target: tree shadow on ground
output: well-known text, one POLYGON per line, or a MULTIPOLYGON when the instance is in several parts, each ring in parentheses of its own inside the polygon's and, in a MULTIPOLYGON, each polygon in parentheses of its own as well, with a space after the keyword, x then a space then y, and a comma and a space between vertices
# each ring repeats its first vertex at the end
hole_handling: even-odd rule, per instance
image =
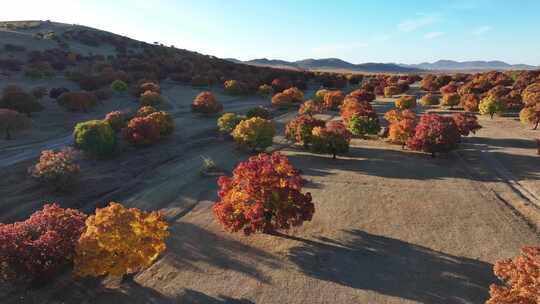
POLYGON ((170 227, 170 236, 167 241, 167 255, 162 259, 169 263, 177 269, 189 269, 197 271, 202 271, 198 265, 204 264, 223 269, 230 270, 244 274, 256 279, 261 282, 265 283, 269 283, 270 279, 262 274, 257 268, 258 264, 273 268, 279 268, 280 265, 274 256, 261 250, 224 237, 189 223, 177 222, 170 227))
MULTIPOLYGON (((468 172, 478 164, 469 164, 468 160, 476 162, 486 169, 490 169, 491 164, 482 159, 481 151, 468 143, 463 145, 457 153, 441 154, 434 158, 427 154, 406 150, 375 148, 351 147, 349 152, 334 160, 330 156, 304 153, 300 154, 288 155, 288 157, 297 167, 302 169, 303 176, 327 176, 332 175, 334 170, 351 171, 373 176, 396 179, 435 180, 449 178, 460 178, 481 181, 500 181, 500 177, 494 172, 487 174, 478 175, 468 172), (461 154, 467 155, 467 162, 463 164, 461 154)), ((540 179, 540 157, 507 153, 497 150, 489 151, 491 155, 520 178, 536 180, 540 179)), ((500 140, 499 144, 518 145, 525 145, 526 143, 517 140, 506 142, 500 140)))
POLYGON ((307 154, 306 153, 290 155, 287 156, 295 166, 302 169, 303 176, 319 176, 319 177, 332 175, 334 171, 351 171, 374 176, 397 179, 409 179, 424 180, 441 179, 449 177, 459 177, 465 174, 463 170, 459 167, 456 157, 450 154, 435 158, 425 154, 404 150, 371 148, 351 147, 348 153, 340 156, 336 159, 332 159, 332 157, 327 155, 307 154))
POLYGON ((382 294, 430 304, 449 303, 482 303, 487 299, 489 285, 497 280, 492 273, 492 264, 463 257, 454 256, 395 239, 371 234, 358 230, 346 231, 346 241, 337 241, 326 238, 320 238, 316 241, 286 236, 302 242, 302 245, 291 248, 289 252, 289 259, 300 268, 303 273, 317 279, 331 282, 357 289, 374 291, 382 294))
POLYGON ((28 288, 21 292, 14 292, 4 298, 1 303, 10 304, 55 304, 59 303, 66 304, 103 304, 107 303, 146 304, 150 303, 163 304, 181 303, 178 299, 166 296, 151 288, 141 285, 135 281, 124 282, 120 286, 113 288, 107 288, 103 286, 101 280, 95 279, 74 279, 69 275, 64 275, 39 288, 28 288))
POLYGON ((465 142, 468 143, 475 144, 486 145, 485 149, 492 150, 502 148, 517 148, 532 149, 536 149, 537 145, 535 141, 531 140, 516 138, 492 138, 475 136, 473 137, 466 138, 465 142))
POLYGON ((255 304, 251 301, 246 299, 236 299, 221 295, 215 298, 207 295, 201 292, 189 289, 186 289, 180 299, 178 303, 193 304, 255 304))

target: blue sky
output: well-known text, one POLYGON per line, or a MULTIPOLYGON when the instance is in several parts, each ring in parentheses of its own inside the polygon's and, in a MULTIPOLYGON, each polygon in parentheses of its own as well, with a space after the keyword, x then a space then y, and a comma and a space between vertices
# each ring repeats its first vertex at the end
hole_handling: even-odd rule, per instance
POLYGON ((292 60, 315 58, 337 57, 354 63, 371 62, 385 62, 416 63, 441 59, 466 60, 501 60, 511 63, 524 63, 540 65, 540 0, 442 0, 438 1, 358 0, 325 1, 307 0, 274 1, 206 0, 189 1, 185 0, 96 0, 92 1, 60 0, 38 1, 18 0, 5 3, 0 11, 0 20, 50 19, 56 21, 86 25, 150 42, 158 42, 221 57, 233 57, 241 59, 265 58, 292 60))

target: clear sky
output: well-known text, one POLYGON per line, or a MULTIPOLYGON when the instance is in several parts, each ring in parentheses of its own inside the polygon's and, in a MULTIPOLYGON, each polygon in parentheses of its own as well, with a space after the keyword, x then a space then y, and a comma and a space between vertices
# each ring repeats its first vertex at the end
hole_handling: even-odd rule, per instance
POLYGON ((354 63, 379 62, 417 63, 441 59, 464 60, 501 60, 511 63, 523 63, 540 65, 540 0, 432 0, 428 1, 368 0, 288 0, 250 0, 79 0, 10 0, 3 3, 0 12, 0 20, 19 20, 38 19, 81 24, 113 32, 148 42, 157 42, 221 57, 232 57, 244 60, 264 57, 273 59, 296 60, 308 58, 337 57, 354 63))

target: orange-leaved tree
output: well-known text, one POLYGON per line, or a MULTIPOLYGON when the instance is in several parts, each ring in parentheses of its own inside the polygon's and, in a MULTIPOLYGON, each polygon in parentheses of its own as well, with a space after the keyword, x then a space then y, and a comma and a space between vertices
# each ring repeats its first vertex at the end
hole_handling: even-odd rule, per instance
POLYGON ((333 110, 337 110, 342 104, 344 100, 345 96, 342 91, 338 90, 334 91, 330 91, 323 95, 325 96, 324 97, 323 102, 326 109, 333 110))
POLYGON ((116 277, 121 277, 127 274, 135 273, 148 266, 167 248, 164 241, 168 234, 168 225, 159 212, 144 212, 135 208, 125 208, 120 204, 112 202, 108 207, 96 209, 95 215, 88 217, 86 221, 86 229, 80 238, 76 248, 76 253, 74 261, 74 271, 77 276, 99 276, 110 275, 116 277))
POLYGON ((507 259, 498 261, 494 267, 494 274, 507 283, 502 286, 492 284, 490 287, 490 298, 485 304, 535 304, 540 303, 540 247, 525 247, 521 249, 521 254, 513 259, 507 259))
POLYGON ((367 102, 363 101, 359 101, 355 98, 351 97, 346 97, 342 105, 340 112, 341 117, 346 125, 353 116, 366 116, 372 118, 377 118, 377 115, 372 106, 367 102))
POLYGON ((407 141, 410 137, 414 135, 415 129, 417 123, 417 119, 416 115, 413 111, 409 110, 400 111, 398 110, 391 110, 386 112, 384 116, 387 121, 389 122, 388 141, 395 143, 400 144, 404 147, 407 141))

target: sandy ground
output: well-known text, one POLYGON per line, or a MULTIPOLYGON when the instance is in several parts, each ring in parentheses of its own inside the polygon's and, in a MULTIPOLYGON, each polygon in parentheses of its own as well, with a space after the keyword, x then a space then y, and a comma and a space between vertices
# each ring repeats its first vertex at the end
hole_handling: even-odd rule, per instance
MULTIPOLYGON (((216 196, 216 177, 200 176, 201 155, 210 156, 228 175, 238 162, 246 159, 249 155, 218 135, 215 130, 215 117, 196 116, 189 112, 189 104, 198 89, 164 85, 164 95, 168 97, 177 122, 177 132, 171 139, 146 149, 127 149, 115 159, 104 161, 86 160, 83 166, 82 188, 69 195, 53 196, 25 177, 24 169, 36 160, 30 159, 3 167, 8 178, 0 182, 0 220, 20 219, 41 206, 43 201, 59 201, 64 206, 73 206, 88 210, 113 200, 145 209, 163 209, 171 223, 171 233, 166 254, 131 282, 109 290, 97 289, 89 282, 72 280, 66 276, 40 289, 6 294, 4 303, 148 303, 483 303, 488 296, 488 285, 496 281, 492 273, 492 264, 499 259, 514 256, 522 245, 540 244, 535 224, 540 223, 535 200, 540 193, 538 158, 533 140, 538 133, 523 128, 513 117, 480 120, 484 129, 465 141, 459 151, 440 158, 405 150, 380 140, 353 140, 350 153, 335 160, 328 156, 308 153, 287 145, 279 134, 272 149, 281 149, 303 173, 316 204, 314 220, 281 236, 228 234, 214 220, 211 208, 216 196)), ((252 97, 219 96, 227 111, 242 111, 256 104, 268 104, 268 100, 252 97)), ((279 132, 294 113, 277 113, 275 119, 279 132)), ((393 99, 379 99, 374 105, 381 114, 392 106, 393 99)), ((331 112, 325 119, 333 119, 331 112)))

